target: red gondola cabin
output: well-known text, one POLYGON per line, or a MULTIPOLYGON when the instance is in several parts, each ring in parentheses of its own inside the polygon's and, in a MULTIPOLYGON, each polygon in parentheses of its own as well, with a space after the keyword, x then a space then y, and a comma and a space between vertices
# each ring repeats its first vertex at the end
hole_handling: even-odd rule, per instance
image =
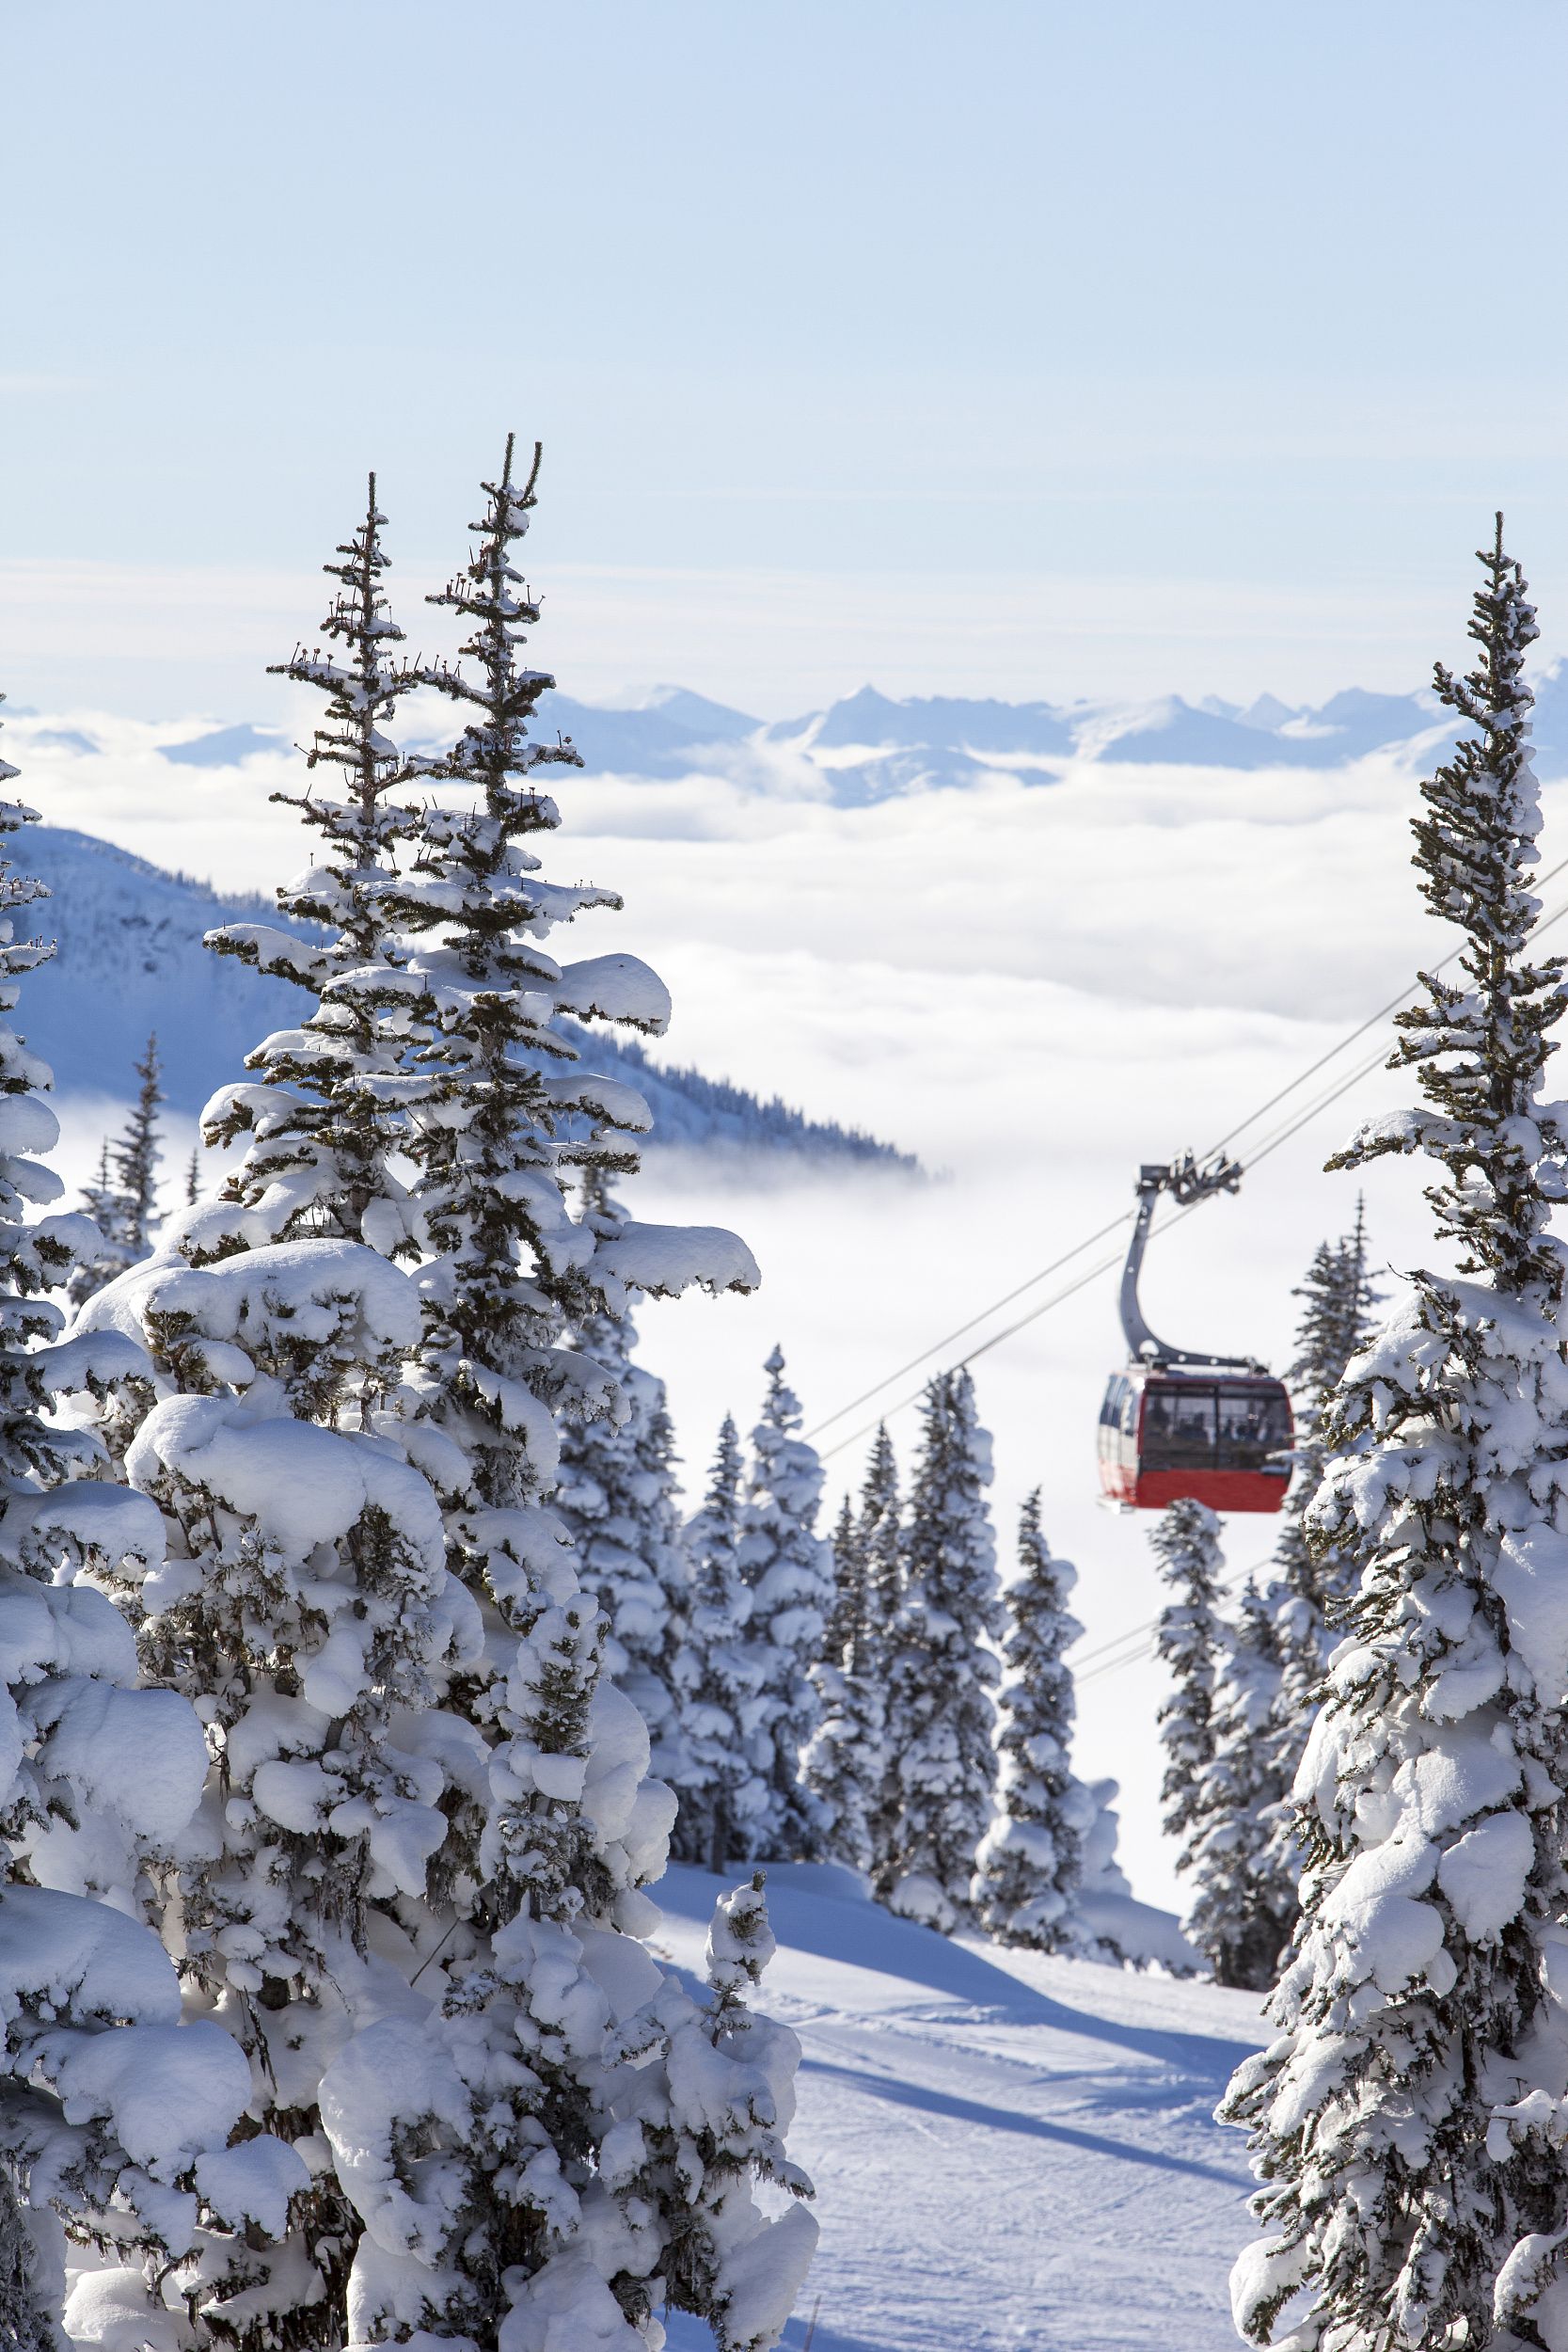
POLYGON ((1098 1446, 1101 1486, 1106 1500, 1124 1508, 1162 1509, 1176 1500, 1194 1499, 1220 1513, 1279 1511, 1290 1480, 1293 1425, 1288 1391, 1278 1379, 1251 1372, 1131 1367, 1110 1378, 1101 1411, 1098 1446))

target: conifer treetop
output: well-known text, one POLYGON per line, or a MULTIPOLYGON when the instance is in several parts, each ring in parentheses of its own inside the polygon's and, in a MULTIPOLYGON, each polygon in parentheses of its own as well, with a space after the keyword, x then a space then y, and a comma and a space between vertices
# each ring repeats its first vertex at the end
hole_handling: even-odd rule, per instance
POLYGON ((1423 813, 1414 820, 1415 862, 1430 914, 1465 931, 1459 985, 1423 972, 1424 999, 1395 1017, 1402 1033, 1388 1067, 1414 1069, 1427 1106, 1372 1120, 1329 1166, 1354 1167, 1387 1153, 1424 1152, 1443 1165, 1448 1179, 1429 1189, 1440 1233, 1460 1245, 1464 1273, 1487 1273, 1502 1292, 1561 1295, 1562 1256, 1544 1232, 1552 1203, 1568 1196, 1568 1114, 1538 1096, 1547 1057, 1556 1050, 1547 1034, 1568 1005, 1563 957, 1528 960, 1540 905, 1528 884, 1536 858, 1542 811, 1528 747, 1533 696, 1523 675, 1526 654, 1540 633, 1520 566, 1505 553, 1500 512, 1492 548, 1477 550, 1484 574, 1467 631, 1481 650, 1477 667, 1459 677, 1438 663, 1433 676, 1438 698, 1473 730, 1422 787, 1423 813))
MULTIPOLYGON (((1288 1659, 1288 1695, 1277 1730, 1297 1754, 1308 1727, 1305 1701, 1326 1660, 1325 1625, 1348 1573, 1330 1547, 1308 1545, 1303 1520, 1322 1482, 1327 1453, 1325 1420, 1352 1361, 1369 1346, 1374 1332, 1373 1311, 1381 1295, 1370 1277, 1363 1200, 1358 1196, 1354 1227, 1338 1241, 1323 1240, 1293 1296, 1302 1301, 1293 1359, 1285 1374, 1295 1414, 1295 1468, 1279 1523, 1275 1557, 1285 1592, 1278 1597, 1291 1623, 1281 1623, 1288 1659)), ((1293 1834, 1283 1820, 1280 1828, 1287 1837, 1293 1834)))
MULTIPOLYGON (((427 683, 424 668, 396 654, 405 633, 392 616, 382 581, 390 565, 380 536, 388 518, 376 503, 376 476, 370 474, 365 517, 322 569, 341 584, 320 627, 328 646, 299 644, 286 662, 269 665, 269 672, 326 694, 325 723, 315 729, 306 757, 308 772, 323 765, 341 771, 346 799, 340 802, 309 787, 304 793, 274 792, 271 800, 299 810, 302 820, 324 835, 326 863, 278 894, 281 906, 295 917, 345 931, 359 961, 384 961, 391 955, 387 923, 375 902, 373 883, 400 842, 418 834, 421 811, 393 802, 391 795, 429 773, 433 763, 421 755, 404 755, 386 732, 403 700, 427 683)), ((308 984, 325 985, 342 954, 331 964, 302 955, 299 942, 291 961, 276 936, 238 924, 213 935, 214 946, 308 984)))
POLYGON ((865 1662, 866 1612, 866 1559, 851 1495, 845 1493, 831 1540, 835 1572, 835 1601, 827 1630, 826 1655, 830 1662, 860 1670, 865 1662))
POLYGON ((475 625, 458 652, 479 667, 477 678, 445 662, 426 667, 425 682, 483 716, 470 719, 451 753, 432 769, 435 775, 449 781, 479 780, 484 786, 492 815, 500 814, 497 802, 514 796, 507 779, 546 764, 583 765, 569 738, 559 737, 553 744, 529 740, 527 728, 540 696, 555 686, 552 675, 518 664, 524 630, 539 622, 541 606, 510 559, 510 548, 526 534, 535 503, 543 444, 535 441, 528 480, 519 487, 513 479, 515 435, 509 432, 500 479, 481 485, 489 500, 484 516, 468 527, 480 542, 467 567, 426 601, 454 610, 475 625))
MULTIPOLYGON (((426 682, 421 665, 392 657, 392 649, 405 643, 404 631, 392 616, 380 580, 390 565, 379 535, 388 517, 377 508, 375 473, 369 474, 366 517, 322 569, 341 585, 321 625, 322 635, 341 644, 346 660, 299 644, 287 662, 269 665, 269 675, 280 675, 327 692, 327 724, 315 729, 306 763, 310 771, 323 762, 341 768, 354 800, 358 830, 367 836, 373 830, 376 807, 389 788, 425 771, 429 763, 419 757, 403 760, 396 745, 379 731, 399 702, 426 682)), ((278 792, 271 797, 310 812, 309 799, 278 792)))
POLYGON ((422 671, 395 654, 404 633, 391 615, 382 582, 388 566, 372 473, 364 520, 323 568, 339 585, 321 629, 327 646, 301 647, 271 671, 326 694, 328 709, 306 755, 307 769, 340 775, 343 791, 277 791, 271 798, 294 809, 321 844, 309 867, 277 892, 280 911, 315 933, 261 923, 227 924, 208 935, 209 946, 313 993, 320 1001, 302 1025, 276 1032, 246 1058, 262 1080, 223 1088, 203 1113, 203 1138, 223 1145, 247 1130, 253 1138, 243 1165, 229 1178, 224 1198, 261 1211, 276 1238, 323 1233, 370 1240, 388 1254, 412 1256, 421 1243, 419 1225, 387 1163, 401 1133, 400 1064, 427 1030, 432 1012, 401 938, 390 897, 400 847, 420 835, 425 812, 397 796, 432 766, 420 755, 404 755, 387 732, 403 699, 424 684, 422 671))
POLYGON ((427 771, 434 782, 480 787, 478 803, 424 810, 416 856, 380 898, 408 942, 408 977, 431 1007, 431 1035, 406 1060, 407 1152, 418 1172, 411 1205, 430 1248, 422 1280, 427 1316, 417 1377, 422 1408, 468 1452, 477 1492, 488 1506, 533 1506, 555 1481, 559 1456, 553 1413, 617 1414, 615 1379, 560 1341, 598 1312, 623 1313, 628 1290, 671 1296, 690 1286, 754 1288, 756 1263, 736 1237, 714 1229, 657 1227, 569 1213, 568 1180, 586 1168, 635 1172, 651 1113, 635 1089, 586 1068, 561 1015, 662 1031, 671 1010, 668 991, 637 957, 610 953, 562 965, 545 947, 553 930, 592 908, 620 909, 620 894, 586 883, 552 884, 522 837, 559 827, 557 805, 527 783, 541 759, 580 766, 575 749, 531 743, 527 723, 550 676, 521 665, 523 632, 539 612, 508 558, 534 503, 538 462, 523 485, 514 485, 510 453, 499 481, 485 484, 487 509, 472 561, 435 599, 473 623, 456 663, 425 670, 426 681, 463 706, 467 720, 455 744, 427 771))
POLYGON ((803 1416, 798 1398, 784 1380, 785 1359, 781 1343, 775 1343, 764 1364, 768 1384, 762 1417, 763 1421, 775 1428, 792 1433, 802 1425, 803 1416))
POLYGON ((903 1551, 897 1462, 885 1422, 879 1424, 872 1446, 861 1492, 860 1534, 865 1555, 867 1617, 876 1642, 884 1639, 895 1617, 903 1584, 903 1551))
POLYGON ((164 1101, 155 1034, 150 1035, 144 1057, 133 1066, 141 1085, 125 1128, 115 1144, 103 1139, 96 1181, 83 1187, 82 1203, 100 1235, 100 1248, 92 1257, 84 1257, 72 1270, 67 1290, 71 1306, 77 1308, 150 1251, 159 1222, 157 1171, 161 1154, 158 1111, 164 1101))
POLYGON ((1308 1431, 1315 1436, 1326 1400, 1340 1379, 1348 1362, 1367 1345, 1374 1329, 1373 1311, 1381 1295, 1369 1271, 1364 1196, 1358 1195, 1353 1230, 1337 1241, 1322 1241, 1303 1280, 1291 1295, 1304 1302, 1295 1338, 1295 1355, 1285 1374, 1296 1415, 1298 1440, 1308 1431))
POLYGON ((125 1208, 125 1241, 134 1258, 143 1255, 150 1247, 157 1216, 157 1168, 160 1157, 157 1113, 166 1099, 161 1084, 163 1070, 158 1057, 156 1033, 150 1034, 144 1057, 133 1066, 140 1083, 137 1097, 122 1138, 110 1152, 125 1208))
POLYGON ((738 1432, 733 1415, 726 1412, 718 1434, 715 1454, 702 1506, 688 1523, 684 1537, 692 1566, 694 1606, 732 1613, 738 1609, 737 1624, 743 1621, 748 1605, 737 1557, 742 1534, 742 1489, 744 1467, 738 1432))

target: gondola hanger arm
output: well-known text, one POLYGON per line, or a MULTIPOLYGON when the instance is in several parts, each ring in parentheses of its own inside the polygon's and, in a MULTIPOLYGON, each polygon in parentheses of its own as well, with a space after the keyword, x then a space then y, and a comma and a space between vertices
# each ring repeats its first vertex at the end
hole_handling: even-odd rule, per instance
POLYGON ((1193 1207, 1217 1193, 1238 1191, 1243 1169, 1222 1151, 1201 1164, 1189 1150, 1167 1164, 1143 1164, 1136 1184, 1137 1212, 1122 1275, 1119 1302, 1120 1320, 1132 1362, 1177 1364, 1212 1369, 1259 1370, 1251 1358, 1229 1358, 1172 1347, 1153 1333, 1143 1313, 1138 1295, 1138 1283, 1153 1215, 1162 1194, 1168 1193, 1183 1208, 1193 1207))

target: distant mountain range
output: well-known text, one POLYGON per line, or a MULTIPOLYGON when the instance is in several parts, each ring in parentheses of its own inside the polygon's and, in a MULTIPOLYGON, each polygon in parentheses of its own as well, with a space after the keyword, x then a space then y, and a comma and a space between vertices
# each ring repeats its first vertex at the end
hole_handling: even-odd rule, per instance
MULTIPOLYGON (((868 686, 818 712, 769 723, 681 688, 657 688, 635 709, 589 706, 556 692, 539 707, 542 725, 572 739, 591 771, 666 781, 700 771, 728 774, 753 787, 765 781, 769 750, 810 763, 824 797, 842 806, 863 806, 932 787, 962 787, 999 769, 1048 784, 1068 761, 1259 769, 1329 769, 1383 749, 1428 752, 1442 743, 1451 723, 1430 691, 1397 696, 1347 689, 1320 706, 1291 707, 1267 694, 1246 707, 1212 698, 1194 704, 1174 696, 1140 705, 1021 703, 936 696, 894 700, 868 686)), ((1536 682, 1537 771, 1544 778, 1568 774, 1568 665, 1557 663, 1536 682)), ((242 723, 164 745, 165 755, 179 762, 224 765, 288 746, 282 732, 242 723)))
MULTIPOLYGON (((272 1030, 295 1025, 310 1002, 306 993, 203 948, 203 932, 235 919, 278 919, 271 899, 221 897, 208 885, 165 870, 89 834, 39 825, 16 843, 18 864, 45 881, 54 896, 32 911, 36 935, 56 941, 56 955, 24 984, 18 1022, 29 1045, 53 1066, 58 1093, 127 1099, 135 1092, 134 1062, 155 1029, 171 1107, 194 1118, 219 1086, 244 1075, 244 1057, 272 1030)), ((651 1141, 664 1145, 723 1144, 811 1159, 849 1157, 914 1168, 915 1163, 893 1147, 687 1068, 662 1066, 632 1041, 601 1031, 583 1039, 596 1070, 628 1082, 645 1097, 656 1120, 651 1141)))

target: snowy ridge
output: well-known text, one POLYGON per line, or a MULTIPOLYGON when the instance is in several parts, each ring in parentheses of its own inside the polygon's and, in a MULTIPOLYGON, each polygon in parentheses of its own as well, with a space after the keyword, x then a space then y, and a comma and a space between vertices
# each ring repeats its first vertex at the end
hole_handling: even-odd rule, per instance
MULTIPOLYGON (((557 733, 574 742, 588 772, 671 782, 700 771, 754 787, 804 772, 821 796, 843 807, 866 805, 925 788, 962 787, 1000 769, 1046 784, 1066 763, 1082 761, 1239 770, 1327 770, 1389 748, 1426 753, 1452 734, 1433 693, 1423 689, 1403 695, 1346 689, 1319 705, 1291 707, 1266 692, 1245 707, 1210 696, 1192 703, 1175 694, 1135 705, 932 696, 895 699, 868 685, 824 709, 771 723, 679 687, 656 688, 637 707, 593 707, 556 691, 540 707, 546 739, 557 733)), ((239 723, 180 735, 156 746, 165 758, 184 766, 220 768, 290 747, 283 730, 239 723)), ((1548 778, 1568 773, 1568 666, 1559 661, 1536 681, 1535 740, 1537 773, 1548 778)), ((40 740, 90 751, 90 736, 75 728, 40 740)))
MULTIPOLYGON (((175 1110, 195 1117, 219 1087, 238 1079, 259 1038, 297 1022, 309 1000, 302 992, 205 949, 202 935, 217 926, 253 917, 276 929, 280 921, 270 898, 223 895, 195 878, 168 871, 86 833, 39 825, 28 835, 29 862, 54 895, 37 911, 37 931, 58 945, 27 997, 25 1025, 29 1045, 52 1065, 59 1092, 124 1099, 133 1088, 132 1066, 156 1029, 168 1100, 175 1110)), ((593 1038, 591 1068, 641 1092, 654 1113, 654 1141, 663 1144, 714 1143, 806 1157, 847 1156, 912 1168, 914 1160, 869 1136, 811 1120, 776 1098, 765 1102, 739 1087, 683 1067, 659 1067, 633 1040, 604 1035, 593 1038)))

